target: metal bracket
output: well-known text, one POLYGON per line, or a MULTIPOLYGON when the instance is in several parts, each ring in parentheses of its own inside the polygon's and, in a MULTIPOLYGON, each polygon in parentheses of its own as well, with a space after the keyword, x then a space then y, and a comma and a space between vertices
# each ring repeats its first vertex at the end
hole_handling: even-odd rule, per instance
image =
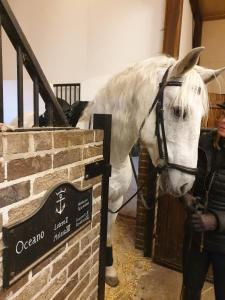
POLYGON ((101 175, 105 174, 106 175, 109 177, 111 176, 111 165, 107 164, 106 164, 104 160, 102 160, 86 165, 85 166, 85 172, 84 179, 87 180, 95 177, 101 175))

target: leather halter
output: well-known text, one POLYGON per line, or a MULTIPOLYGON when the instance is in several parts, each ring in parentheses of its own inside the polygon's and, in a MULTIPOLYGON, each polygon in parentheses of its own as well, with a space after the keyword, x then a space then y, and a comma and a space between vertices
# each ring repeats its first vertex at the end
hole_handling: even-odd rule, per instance
POLYGON ((173 169, 175 169, 187 174, 194 175, 197 173, 197 168, 193 168, 169 162, 166 138, 164 124, 164 120, 163 113, 164 115, 163 104, 163 98, 164 90, 166 86, 182 86, 182 82, 178 81, 167 81, 166 82, 170 66, 164 74, 161 82, 159 85, 159 90, 149 111, 148 114, 143 121, 140 127, 139 133, 140 133, 147 119, 153 110, 156 105, 156 128, 155 133, 157 137, 159 156, 160 159, 158 164, 156 168, 157 168, 157 172, 160 173, 164 170, 173 169), (161 130, 161 135, 160 132, 160 128, 161 130))

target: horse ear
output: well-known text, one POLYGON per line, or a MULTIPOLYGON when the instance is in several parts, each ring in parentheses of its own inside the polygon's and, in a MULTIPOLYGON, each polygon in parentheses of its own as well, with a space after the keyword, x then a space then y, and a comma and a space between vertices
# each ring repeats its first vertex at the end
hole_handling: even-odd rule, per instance
POLYGON ((217 77, 224 71, 225 71, 225 67, 215 70, 211 69, 208 69, 198 66, 195 67, 196 70, 202 78, 205 83, 206 84, 213 80, 217 77))
POLYGON ((187 72, 195 66, 198 61, 199 57, 201 53, 205 48, 203 47, 199 47, 192 49, 183 59, 178 61, 172 68, 170 77, 181 77, 187 72))

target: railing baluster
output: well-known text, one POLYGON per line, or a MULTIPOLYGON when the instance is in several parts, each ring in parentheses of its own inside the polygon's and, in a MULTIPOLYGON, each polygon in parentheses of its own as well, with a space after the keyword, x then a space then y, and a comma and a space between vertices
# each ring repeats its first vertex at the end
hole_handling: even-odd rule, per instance
POLYGON ((56 96, 58 99, 58 86, 56 86, 56 96))
POLYGON ((80 85, 78 85, 78 101, 80 101, 80 85))
POLYGON ((65 100, 67 103, 67 86, 65 86, 65 100))
POLYGON ((33 83, 33 99, 34 115, 34 126, 37 127, 39 126, 39 89, 38 80, 36 76, 33 83))
POLYGON ((23 56, 22 52, 21 47, 18 47, 17 50, 17 88, 18 106, 18 127, 23 127, 23 89, 23 56))
POLYGON ((72 95, 71 92, 71 84, 70 86, 70 106, 71 104, 72 95))
POLYGON ((0 14, 0 122, 3 123, 4 121, 4 111, 3 94, 3 73, 2 56, 2 23, 1 25, 2 21, 2 17, 0 14))
POLYGON ((50 127, 53 127, 53 107, 52 103, 48 102, 50 103, 46 103, 46 107, 47 115, 48 124, 46 124, 50 127))
POLYGON ((62 100, 62 85, 61 88, 61 97, 60 97, 62 100))

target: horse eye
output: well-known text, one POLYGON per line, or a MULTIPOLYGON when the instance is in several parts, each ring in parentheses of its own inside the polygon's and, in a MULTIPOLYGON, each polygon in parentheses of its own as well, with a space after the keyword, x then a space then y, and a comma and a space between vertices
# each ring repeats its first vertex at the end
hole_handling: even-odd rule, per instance
POLYGON ((181 118, 182 116, 182 119, 186 119, 187 114, 186 110, 181 111, 183 110, 179 107, 173 107, 173 111, 174 115, 176 118, 181 118))

